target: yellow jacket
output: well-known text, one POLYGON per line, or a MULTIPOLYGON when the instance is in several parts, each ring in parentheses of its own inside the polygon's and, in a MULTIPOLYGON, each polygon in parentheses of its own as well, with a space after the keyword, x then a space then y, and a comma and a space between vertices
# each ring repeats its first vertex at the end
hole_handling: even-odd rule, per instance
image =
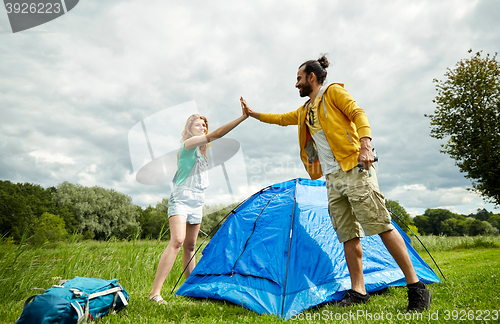
MULTIPOLYGON (((371 129, 365 112, 357 104, 341 83, 332 83, 322 92, 318 106, 319 120, 332 151, 335 157, 343 171, 350 170, 358 164, 358 157, 360 149, 360 143, 359 139, 363 137, 371 137, 371 129)), ((296 110, 284 114, 273 113, 261 113, 260 117, 260 121, 283 126, 298 125, 298 133, 300 149, 300 156, 307 171, 313 180, 320 178, 323 174, 319 160, 311 161, 305 148, 307 143, 312 139, 305 121, 307 113, 306 106, 309 101, 296 110)))

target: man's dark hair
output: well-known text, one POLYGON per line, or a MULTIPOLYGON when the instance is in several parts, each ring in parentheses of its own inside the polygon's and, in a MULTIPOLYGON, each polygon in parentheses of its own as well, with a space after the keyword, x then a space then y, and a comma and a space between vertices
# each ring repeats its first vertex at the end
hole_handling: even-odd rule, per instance
POLYGON ((328 68, 329 64, 328 60, 325 55, 322 55, 319 59, 315 60, 310 60, 305 62, 301 65, 299 66, 299 70, 303 66, 305 66, 304 71, 307 77, 310 73, 314 73, 318 81, 318 83, 323 84, 324 80, 326 79, 327 73, 326 68, 328 68))

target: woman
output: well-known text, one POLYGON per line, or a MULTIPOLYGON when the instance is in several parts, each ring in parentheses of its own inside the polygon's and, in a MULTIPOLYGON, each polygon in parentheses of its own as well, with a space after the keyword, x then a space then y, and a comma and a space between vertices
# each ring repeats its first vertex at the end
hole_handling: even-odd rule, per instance
POLYGON ((206 152, 208 143, 224 136, 248 117, 242 110, 242 116, 222 126, 213 132, 208 133, 208 123, 206 118, 199 115, 193 115, 189 117, 182 133, 181 146, 178 156, 178 169, 173 180, 173 190, 168 202, 168 210, 171 239, 160 259, 155 277, 153 287, 149 295, 149 300, 162 304, 166 304, 160 294, 163 283, 170 272, 179 251, 183 246, 183 268, 187 268, 184 276, 188 278, 195 266, 194 257, 194 251, 202 217, 202 209, 204 201, 204 191, 208 186, 208 162, 206 152), (193 258, 192 262, 188 262, 193 258))

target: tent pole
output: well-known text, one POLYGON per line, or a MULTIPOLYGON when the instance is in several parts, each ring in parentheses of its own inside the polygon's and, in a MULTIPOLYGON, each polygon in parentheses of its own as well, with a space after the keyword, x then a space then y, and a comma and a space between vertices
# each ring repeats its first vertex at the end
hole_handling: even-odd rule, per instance
POLYGON ((401 223, 405 225, 408 230, 410 230, 410 231, 420 243, 428 254, 437 268, 441 274, 444 280, 446 280, 446 278, 439 267, 434 259, 426 247, 423 243, 419 238, 412 230, 401 218, 396 215, 390 210, 388 208, 388 210, 392 216, 396 217, 401 223))
POLYGON ((287 260, 287 264, 285 274, 285 282, 284 287, 283 298, 281 316, 283 319, 284 315, 285 300, 286 294, 287 281, 289 264, 290 257, 290 253, 293 230, 295 212, 296 198, 297 189, 298 179, 296 179, 294 197, 294 201, 292 213, 291 225, 290 230, 287 260))
MULTIPOLYGON (((185 267, 177 281, 172 290, 171 293, 172 294, 174 293, 175 289, 180 281, 190 263, 196 255, 207 239, 209 237, 215 232, 221 224, 222 223, 232 214, 234 214, 236 209, 237 209, 247 201, 255 195, 256 194, 254 194, 243 201, 234 208, 222 219, 219 222, 216 226, 214 226, 210 232, 203 241, 197 249, 189 261, 186 267, 185 267)), ((269 185, 268 187, 262 189, 258 192, 261 192, 270 187, 269 185)))
POLYGON ((250 239, 253 235, 255 232, 257 222, 263 213, 270 203, 274 198, 277 194, 276 194, 271 197, 258 216, 255 220, 253 225, 253 229, 251 234, 250 235, 247 239, 243 248, 243 250, 240 254, 239 256, 234 263, 232 270, 231 276, 233 278, 236 265, 246 250, 248 243, 250 239))

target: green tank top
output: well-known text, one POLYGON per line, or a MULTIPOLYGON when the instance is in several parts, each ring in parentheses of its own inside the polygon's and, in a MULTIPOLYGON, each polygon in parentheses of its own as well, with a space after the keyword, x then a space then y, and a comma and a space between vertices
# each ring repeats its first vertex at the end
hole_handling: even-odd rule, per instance
POLYGON ((185 184, 186 180, 191 175, 189 187, 205 187, 206 185, 205 175, 200 174, 207 170, 205 164, 208 165, 205 156, 199 152, 199 148, 197 147, 190 150, 185 149, 185 141, 181 146, 177 163, 177 171, 173 181, 176 185, 180 186, 185 184), (197 162, 198 159, 200 159, 204 162, 202 167, 197 168, 197 170, 193 170, 197 162), (197 174, 190 174, 194 171, 197 174))

